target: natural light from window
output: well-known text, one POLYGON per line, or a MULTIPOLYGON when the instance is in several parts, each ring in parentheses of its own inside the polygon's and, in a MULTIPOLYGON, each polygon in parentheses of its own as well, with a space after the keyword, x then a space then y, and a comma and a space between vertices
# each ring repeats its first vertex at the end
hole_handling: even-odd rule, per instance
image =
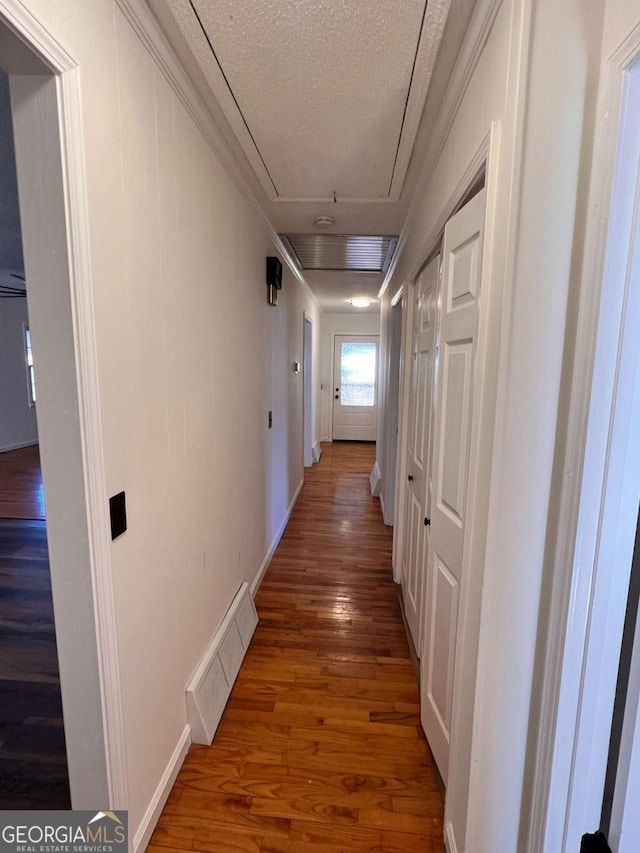
POLYGON ((376 344, 368 342, 347 342, 342 344, 341 355, 341 406, 375 406, 376 344))

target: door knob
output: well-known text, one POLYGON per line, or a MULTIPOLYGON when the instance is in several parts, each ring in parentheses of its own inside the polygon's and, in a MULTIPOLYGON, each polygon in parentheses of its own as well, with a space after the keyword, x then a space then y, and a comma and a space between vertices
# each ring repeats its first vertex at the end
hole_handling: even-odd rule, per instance
POLYGON ((408 482, 412 482, 414 479, 413 475, 411 474, 409 474, 407 480, 408 478, 408 482))
POLYGON ((339 399, 339 395, 337 394, 335 394, 335 399, 337 400, 339 399))

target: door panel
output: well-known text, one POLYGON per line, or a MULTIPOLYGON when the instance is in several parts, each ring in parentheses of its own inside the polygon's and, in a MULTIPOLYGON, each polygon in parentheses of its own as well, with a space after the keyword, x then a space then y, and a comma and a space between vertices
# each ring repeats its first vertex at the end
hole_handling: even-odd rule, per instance
POLYGON ((429 538, 429 528, 423 521, 428 516, 431 499, 431 481, 432 408, 436 329, 437 295, 440 260, 438 255, 426 267, 412 287, 413 314, 410 386, 411 390, 407 457, 406 506, 402 576, 401 580, 405 613, 417 655, 421 655, 424 612, 425 569, 429 538))
POLYGON ((437 372, 437 392, 434 409, 433 500, 430 546, 427 561, 427 595, 426 600, 428 629, 424 633, 425 647, 421 660, 422 723, 441 775, 446 785, 448 770, 451 716, 460 600, 464 591, 463 552, 465 530, 475 361, 476 354, 485 198, 484 190, 476 196, 446 224, 443 243, 442 315, 440 319, 439 358, 437 372))
POLYGON ((377 428, 377 396, 378 336, 336 336, 334 346, 333 427, 333 439, 338 440, 354 440, 375 441, 377 428))
POLYGON ((453 522, 461 526, 463 518, 467 476, 470 399, 472 363, 472 341, 451 344, 445 343, 443 349, 443 414, 447 429, 440 432, 441 443, 439 456, 440 468, 437 480, 437 508, 449 515, 453 522))
POLYGON ((427 688, 433 707, 441 722, 441 728, 444 733, 450 730, 453 682, 453 670, 455 651, 455 638, 458 610, 459 584, 456 578, 439 556, 435 554, 434 588, 432 592, 434 619, 431 627, 433 635, 438 641, 438 653, 435 654, 436 643, 432 642, 429 672, 429 681, 427 688))

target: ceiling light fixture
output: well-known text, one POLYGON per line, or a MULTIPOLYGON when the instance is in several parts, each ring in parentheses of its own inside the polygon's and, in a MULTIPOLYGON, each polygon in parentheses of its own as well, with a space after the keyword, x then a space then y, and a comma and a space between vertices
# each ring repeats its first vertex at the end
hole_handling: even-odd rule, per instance
POLYGON ((369 307, 373 300, 366 298, 354 298, 349 300, 352 306, 358 308, 365 308, 369 307))

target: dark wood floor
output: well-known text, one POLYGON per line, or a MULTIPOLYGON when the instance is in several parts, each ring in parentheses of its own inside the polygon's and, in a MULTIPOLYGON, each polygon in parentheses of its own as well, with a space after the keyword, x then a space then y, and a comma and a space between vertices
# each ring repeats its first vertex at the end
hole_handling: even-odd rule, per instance
POLYGON ((26 520, 19 515, 45 514, 35 448, 0 454, 0 510, 14 517, 0 518, 0 809, 65 809, 70 807, 69 791, 47 547, 45 520, 26 520))
POLYGON ((338 443, 323 446, 321 463, 308 471, 305 486, 256 599, 260 622, 211 747, 192 746, 148 848, 153 853, 193 850, 215 853, 265 851, 272 853, 345 853, 349 851, 402 851, 442 853, 442 804, 436 769, 419 723, 419 696, 391 571, 391 531, 382 524, 378 501, 370 497, 368 476, 374 461, 374 445, 338 443))
POLYGON ((45 519, 45 506, 38 445, 34 445, 0 454, 0 518, 45 519))

